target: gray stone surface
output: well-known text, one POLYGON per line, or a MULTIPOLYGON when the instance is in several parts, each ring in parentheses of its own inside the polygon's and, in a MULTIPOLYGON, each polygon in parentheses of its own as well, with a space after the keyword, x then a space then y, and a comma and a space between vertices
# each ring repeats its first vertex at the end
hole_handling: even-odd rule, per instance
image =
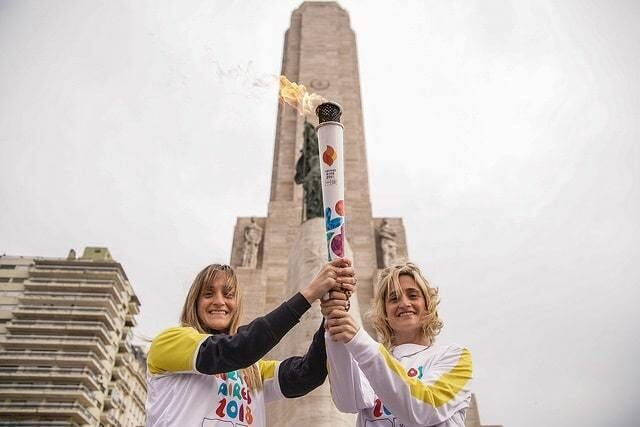
MULTIPOLYGON (((290 420, 296 420, 295 425, 321 426, 355 426, 355 416, 351 414, 344 414, 337 411, 331 399, 328 381, 325 384, 301 399, 281 401, 269 405, 267 409, 269 424, 273 426, 281 426, 294 425, 290 420)), ((317 273, 326 262, 327 255, 327 245, 324 233, 324 218, 314 218, 302 224, 299 230, 299 234, 292 246, 290 254, 286 288, 287 294, 294 294, 314 278, 317 273)), ((272 356, 278 359, 293 355, 301 355, 305 353, 322 320, 318 302, 316 302, 310 311, 306 313, 302 321, 284 338, 282 343, 272 356)), ((355 318, 359 318, 359 308, 356 301, 349 310, 355 318)), ((346 253, 350 256, 351 249, 347 244, 346 253)))

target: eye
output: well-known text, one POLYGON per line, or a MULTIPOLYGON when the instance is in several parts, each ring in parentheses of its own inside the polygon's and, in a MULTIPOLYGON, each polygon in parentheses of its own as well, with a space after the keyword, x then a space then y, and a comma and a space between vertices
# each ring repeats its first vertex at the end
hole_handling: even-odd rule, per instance
POLYGON ((387 301, 392 303, 397 302, 397 295, 395 294, 390 294, 388 297, 387 301))

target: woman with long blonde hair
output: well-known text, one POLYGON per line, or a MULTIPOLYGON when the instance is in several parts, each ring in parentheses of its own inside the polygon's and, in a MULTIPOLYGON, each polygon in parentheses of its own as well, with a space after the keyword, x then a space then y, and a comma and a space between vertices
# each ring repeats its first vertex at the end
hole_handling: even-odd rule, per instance
POLYGON ((435 346, 435 339, 443 325, 436 310, 439 303, 437 288, 432 287, 415 264, 407 262, 383 269, 377 285, 370 317, 380 343, 374 340, 342 307, 342 297, 321 302, 321 307, 327 323, 326 345, 332 396, 335 405, 342 412, 358 413, 357 426, 383 425, 463 427, 471 396, 468 385, 472 375, 471 355, 467 349, 456 345, 435 346))
POLYGON ((266 425, 264 404, 273 400, 302 396, 323 383, 327 374, 323 325, 316 333, 306 355, 302 357, 291 357, 281 361, 261 360, 299 320, 315 300, 335 288, 355 291, 355 279, 350 259, 340 259, 325 265, 311 282, 287 301, 266 315, 258 318, 245 326, 238 326, 243 303, 240 285, 233 269, 229 265, 211 264, 198 273, 188 293, 183 307, 180 326, 167 329, 153 339, 147 358, 148 377, 147 426, 217 426, 242 425, 260 427, 266 425))

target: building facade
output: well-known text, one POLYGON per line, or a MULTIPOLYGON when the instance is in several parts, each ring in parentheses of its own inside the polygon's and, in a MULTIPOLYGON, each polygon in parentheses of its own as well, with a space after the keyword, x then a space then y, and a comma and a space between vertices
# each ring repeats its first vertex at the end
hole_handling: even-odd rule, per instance
POLYGON ((87 247, 78 259, 73 250, 64 258, 0 256, 0 425, 79 426, 141 426, 145 423, 144 406, 146 398, 145 359, 144 352, 130 341, 140 304, 121 265, 112 259, 107 248, 87 247))

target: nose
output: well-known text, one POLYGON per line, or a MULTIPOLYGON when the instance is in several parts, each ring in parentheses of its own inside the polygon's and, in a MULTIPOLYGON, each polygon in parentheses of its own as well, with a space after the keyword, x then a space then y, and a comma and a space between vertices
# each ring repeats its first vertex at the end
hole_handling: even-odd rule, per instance
POLYGON ((212 302, 217 305, 223 305, 224 303, 224 298, 221 292, 215 292, 213 295, 212 302))
POLYGON ((410 305, 410 301, 408 297, 406 295, 402 295, 400 298, 399 302, 400 306, 401 306, 405 307, 410 305))

